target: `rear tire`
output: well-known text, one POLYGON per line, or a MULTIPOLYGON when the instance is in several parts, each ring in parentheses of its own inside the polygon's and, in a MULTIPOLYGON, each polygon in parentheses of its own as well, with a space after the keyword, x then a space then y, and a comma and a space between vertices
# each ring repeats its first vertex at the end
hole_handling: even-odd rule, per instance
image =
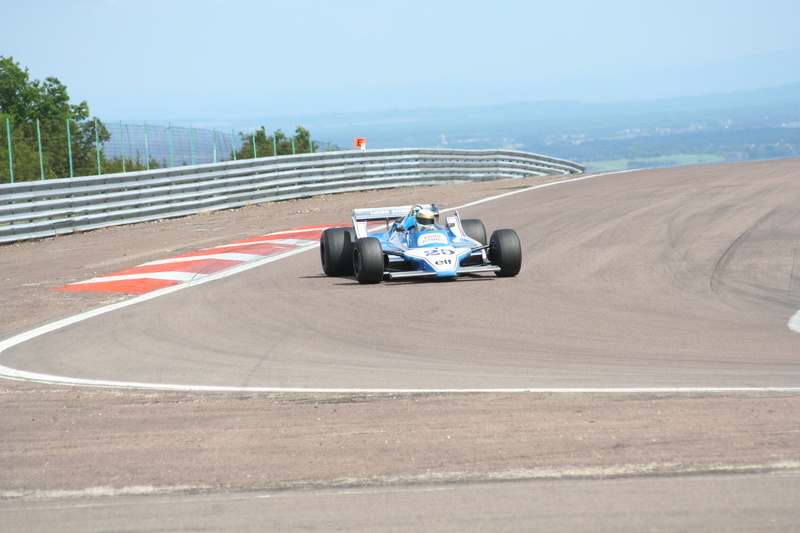
POLYGON ((327 228, 322 234, 320 240, 320 254, 322 267, 325 274, 329 276, 345 276, 353 274, 353 264, 352 260, 354 247, 352 235, 352 230, 345 228, 327 228))
POLYGON ((464 232, 468 237, 478 242, 483 246, 487 244, 487 236, 485 227, 482 221, 478 219, 465 219, 461 221, 461 225, 464 232))
POLYGON ((522 259, 520 240, 516 232, 510 229, 501 229, 492 233, 490 240, 488 249, 490 261, 494 264, 500 267, 500 271, 495 274, 500 277, 511 277, 515 276, 520 272, 522 259))
POLYGON ((367 237, 356 240, 352 258, 352 267, 359 283, 364 284, 376 284, 382 282, 384 271, 384 262, 383 253, 380 242, 376 237, 367 237))

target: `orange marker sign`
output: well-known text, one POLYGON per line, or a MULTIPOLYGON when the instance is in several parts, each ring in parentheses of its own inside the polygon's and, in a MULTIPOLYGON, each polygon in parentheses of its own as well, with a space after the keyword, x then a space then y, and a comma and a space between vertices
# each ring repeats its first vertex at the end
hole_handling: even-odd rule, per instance
POLYGON ((357 137, 354 141, 354 147, 356 148, 360 148, 363 150, 367 149, 366 148, 366 138, 361 138, 357 137))

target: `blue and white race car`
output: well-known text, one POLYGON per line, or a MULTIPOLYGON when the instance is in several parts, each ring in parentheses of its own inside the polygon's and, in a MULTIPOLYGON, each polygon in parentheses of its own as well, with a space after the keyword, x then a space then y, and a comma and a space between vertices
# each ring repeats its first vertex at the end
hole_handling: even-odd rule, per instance
POLYGON ((398 279, 414 277, 446 278, 493 271, 499 277, 515 277, 521 269, 521 246, 517 233, 510 229, 495 230, 487 241, 485 226, 479 219, 461 219, 457 212, 445 217, 445 225, 439 225, 439 208, 434 204, 416 205, 409 206, 362 209, 354 209, 352 213, 352 228, 338 227, 325 229, 320 239, 320 253, 323 272, 329 276, 344 276, 355 275, 360 284, 378 284, 384 279, 398 279))

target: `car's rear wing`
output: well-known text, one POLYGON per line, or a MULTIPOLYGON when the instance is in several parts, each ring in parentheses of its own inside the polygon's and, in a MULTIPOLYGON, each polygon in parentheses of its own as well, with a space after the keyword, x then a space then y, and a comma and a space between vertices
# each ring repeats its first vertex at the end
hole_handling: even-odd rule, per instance
POLYGON ((431 210, 438 217, 439 211, 437 204, 416 204, 414 205, 392 207, 370 208, 353 209, 352 214, 353 220, 361 221, 380 220, 386 220, 402 218, 406 216, 415 207, 431 210))
POLYGON ((438 220, 439 212, 439 207, 435 204, 416 204, 414 205, 374 208, 366 208, 354 209, 352 212, 352 219, 357 237, 361 238, 368 234, 367 227, 367 223, 371 221, 387 221, 401 219, 408 215, 413 208, 428 209, 432 211, 436 220, 438 220))

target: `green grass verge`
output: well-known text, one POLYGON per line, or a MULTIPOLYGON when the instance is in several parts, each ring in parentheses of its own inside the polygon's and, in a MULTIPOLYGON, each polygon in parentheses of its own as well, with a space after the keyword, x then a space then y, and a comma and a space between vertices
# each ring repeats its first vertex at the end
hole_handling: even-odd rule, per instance
POLYGON ((592 161, 584 164, 587 168, 586 172, 608 172, 635 169, 644 168, 657 168, 705 164, 724 162, 724 157, 712 154, 678 154, 676 155, 637 159, 625 159, 606 161, 592 161))

